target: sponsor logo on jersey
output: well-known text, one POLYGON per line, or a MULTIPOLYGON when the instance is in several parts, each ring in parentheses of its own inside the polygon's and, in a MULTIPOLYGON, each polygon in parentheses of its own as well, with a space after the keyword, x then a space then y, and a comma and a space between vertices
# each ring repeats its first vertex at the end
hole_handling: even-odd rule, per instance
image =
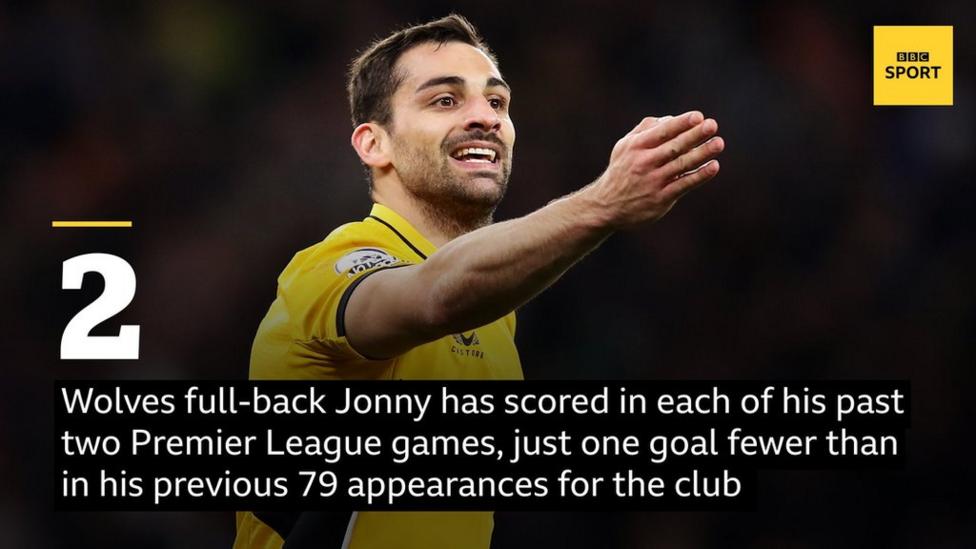
POLYGON ((362 248, 349 253, 342 257, 335 263, 334 267, 337 274, 345 273, 350 278, 361 273, 380 267, 384 267, 399 264, 401 260, 380 249, 370 248, 362 248))
POLYGON ((458 345, 451 345, 451 351, 456 354, 463 356, 468 356, 478 358, 484 358, 484 352, 479 349, 471 348, 480 345, 480 341, 475 331, 471 331, 470 335, 466 336, 462 333, 458 334, 452 334, 452 337, 458 345))
POLYGON ((478 337, 476 332, 472 331, 470 336, 465 336, 463 333, 459 334, 453 334, 452 336, 456 342, 467 347, 480 344, 478 337))

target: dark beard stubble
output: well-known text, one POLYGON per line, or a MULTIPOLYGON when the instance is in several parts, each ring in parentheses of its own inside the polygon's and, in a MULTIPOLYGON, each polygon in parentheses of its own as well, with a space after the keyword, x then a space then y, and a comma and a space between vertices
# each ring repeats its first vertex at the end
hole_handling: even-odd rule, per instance
POLYGON ((497 137, 479 132, 445 141, 437 155, 433 158, 423 150, 395 140, 395 146, 398 150, 397 156, 408 161, 397 171, 406 190, 420 207, 428 221, 437 226, 446 234, 458 236, 492 223, 494 212, 506 192, 511 169, 504 146, 497 137), (472 140, 481 140, 494 142, 502 148, 502 158, 497 161, 503 162, 501 172, 472 172, 469 177, 483 177, 495 180, 495 187, 489 191, 471 185, 449 165, 449 152, 458 144, 472 140))

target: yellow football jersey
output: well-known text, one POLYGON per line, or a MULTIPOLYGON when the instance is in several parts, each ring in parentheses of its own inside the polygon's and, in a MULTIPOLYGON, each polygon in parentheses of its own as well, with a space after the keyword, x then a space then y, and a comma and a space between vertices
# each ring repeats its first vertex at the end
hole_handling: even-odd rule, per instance
MULTIPOLYGON (((352 292, 363 279, 380 270, 420 263, 437 250, 432 244, 398 214, 383 205, 375 204, 369 216, 360 222, 344 224, 319 243, 298 253, 279 276, 277 296, 259 327, 251 352, 250 379, 523 379, 521 367, 514 341, 515 327, 514 313, 467 333, 451 335, 414 348, 389 360, 367 360, 347 342, 344 325, 345 306, 352 292)), ((493 524, 491 512, 363 512, 354 514, 345 536, 349 549, 398 548, 488 548, 493 524)), ((235 549, 279 549, 298 514, 292 513, 264 513, 238 512, 235 549)))

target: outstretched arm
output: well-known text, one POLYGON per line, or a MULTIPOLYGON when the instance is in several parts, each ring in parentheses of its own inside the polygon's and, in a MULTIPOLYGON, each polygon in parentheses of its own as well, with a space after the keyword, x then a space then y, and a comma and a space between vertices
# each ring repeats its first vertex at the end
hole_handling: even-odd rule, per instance
POLYGON ((420 344, 487 324, 520 306, 555 282, 563 273, 620 228, 662 218, 683 195, 715 176, 720 168, 716 157, 724 148, 724 140, 716 136, 718 124, 695 110, 676 117, 646 118, 615 144, 606 171, 593 183, 526 216, 485 227, 455 239, 437 251, 422 264, 378 272, 362 282, 352 294, 345 312, 346 335, 353 347, 366 356, 374 358, 394 357, 420 344))

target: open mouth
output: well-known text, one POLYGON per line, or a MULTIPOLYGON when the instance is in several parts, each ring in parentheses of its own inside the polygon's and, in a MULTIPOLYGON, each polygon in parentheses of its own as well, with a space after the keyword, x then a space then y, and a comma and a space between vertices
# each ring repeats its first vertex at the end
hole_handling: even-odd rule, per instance
POLYGON ((488 165, 497 164, 499 155, 497 151, 489 148, 479 147, 461 147, 450 154, 452 158, 464 164, 477 165, 488 165))

